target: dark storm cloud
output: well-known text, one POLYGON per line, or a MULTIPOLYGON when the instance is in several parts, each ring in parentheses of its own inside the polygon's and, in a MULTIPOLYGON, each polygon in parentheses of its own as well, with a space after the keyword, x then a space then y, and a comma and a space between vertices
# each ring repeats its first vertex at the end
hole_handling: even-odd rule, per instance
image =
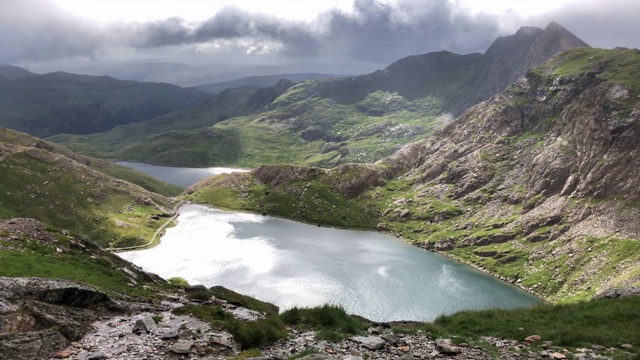
POLYGON ((420 1, 404 0, 392 5, 372 0, 354 0, 354 12, 347 13, 337 10, 326 12, 310 23, 298 21, 284 21, 273 16, 252 13, 232 8, 224 9, 208 20, 192 26, 179 19, 171 19, 145 24, 136 31, 132 45, 146 47, 200 43, 224 39, 252 39, 256 41, 272 41, 280 45, 278 49, 284 56, 309 57, 318 55, 337 56, 358 59, 390 61, 404 55, 444 49, 465 52, 484 50, 497 33, 497 19, 486 16, 475 16, 459 11, 447 0, 420 1))
POLYGON ((119 49, 147 49, 225 41, 243 41, 244 46, 262 46, 275 55, 299 58, 322 56, 382 61, 391 61, 405 55, 443 49, 465 52, 484 50, 497 33, 496 18, 476 17, 458 10, 446 0, 421 1, 415 0, 401 0, 391 5, 372 0, 355 0, 353 12, 346 13, 336 10, 325 12, 312 22, 285 20, 270 15, 258 14, 228 7, 206 21, 190 23, 178 17, 143 23, 118 23, 99 27, 60 11, 44 0, 27 0, 18 5, 11 2, 0 2, 0 51, 0 62, 10 62, 23 60, 40 61, 78 56, 94 56, 119 49))
POLYGON ((143 23, 114 23, 106 25, 97 25, 63 12, 46 0, 22 0, 18 1, 0 1, 0 62, 41 61, 57 60, 78 57, 107 57, 122 53, 157 54, 165 50, 189 53, 199 45, 212 44, 226 48, 235 55, 263 54, 298 59, 354 61, 369 61, 387 63, 405 56, 439 50, 448 50, 460 53, 483 52, 497 36, 515 32, 520 25, 537 25, 543 27, 553 19, 594 46, 610 47, 618 44, 637 48, 640 23, 634 16, 640 12, 640 3, 635 0, 612 0, 605 2, 590 0, 576 2, 552 13, 525 19, 514 18, 513 14, 501 16, 472 13, 463 9, 453 0, 397 0, 393 2, 383 2, 375 0, 354 0, 352 12, 336 10, 324 12, 311 22, 283 20, 271 15, 257 14, 234 8, 223 9, 206 21, 189 22, 178 17, 143 23), (518 25, 513 28, 504 28, 505 23, 518 25))
POLYGON ((346 13, 335 10, 325 14, 329 32, 323 37, 322 45, 325 53, 342 54, 354 58, 386 61, 395 60, 402 56, 438 50, 448 50, 462 53, 483 51, 498 34, 497 18, 484 15, 473 15, 458 8, 447 0, 421 1, 410 0, 398 1, 393 5, 370 0, 354 0, 354 12, 346 13))
POLYGON ((78 56, 93 57, 105 46, 107 40, 102 31, 93 24, 62 12, 46 0, 28 0, 26 1, 0 1, 0 63, 10 63, 22 60, 39 60, 43 61, 78 56))

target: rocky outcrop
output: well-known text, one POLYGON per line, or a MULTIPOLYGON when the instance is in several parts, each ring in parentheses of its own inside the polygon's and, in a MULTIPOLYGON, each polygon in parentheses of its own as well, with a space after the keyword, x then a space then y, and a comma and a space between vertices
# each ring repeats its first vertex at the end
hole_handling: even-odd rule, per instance
POLYGON ((125 307, 115 302, 107 295, 88 286, 70 281, 58 279, 26 278, 14 278, 0 277, 0 350, 0 357, 8 359, 25 359, 42 358, 78 339, 90 330, 90 323, 98 318, 100 313, 125 310, 125 307))
POLYGON ((640 296, 640 287, 628 287, 624 288, 619 288, 609 289, 598 295, 594 297, 595 299, 610 298, 636 297, 640 296))

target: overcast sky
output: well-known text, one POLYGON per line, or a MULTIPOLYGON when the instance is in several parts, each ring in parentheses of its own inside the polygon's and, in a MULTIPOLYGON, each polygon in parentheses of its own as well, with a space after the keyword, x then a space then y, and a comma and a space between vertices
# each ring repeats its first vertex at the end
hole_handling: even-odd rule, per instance
POLYGON ((553 19, 592 46, 610 48, 617 46, 640 48, 640 1, 634 0, 509 0, 334 0, 312 1, 288 0, 48 0, 0 0, 0 63, 53 69, 66 64, 97 64, 110 62, 151 61, 247 65, 268 64, 306 64, 324 69, 330 64, 365 71, 382 67, 404 56, 440 50, 448 50, 459 53, 484 52, 496 37, 514 33, 522 25, 545 27, 553 19))

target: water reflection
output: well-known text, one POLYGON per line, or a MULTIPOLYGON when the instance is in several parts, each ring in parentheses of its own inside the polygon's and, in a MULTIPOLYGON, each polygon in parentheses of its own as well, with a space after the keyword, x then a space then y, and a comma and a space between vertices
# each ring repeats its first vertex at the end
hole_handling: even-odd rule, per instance
POLYGON ((221 285, 276 304, 285 309, 294 306, 312 306, 327 303, 341 304, 347 311, 378 321, 405 320, 430 321, 440 314, 464 309, 497 307, 510 308, 534 305, 540 301, 518 289, 454 261, 403 243, 397 239, 377 233, 321 228, 285 220, 244 213, 226 212, 197 205, 188 205, 181 207, 178 226, 167 230, 160 245, 151 249, 120 254, 125 258, 166 278, 180 275, 194 285, 200 283, 208 286, 221 285))

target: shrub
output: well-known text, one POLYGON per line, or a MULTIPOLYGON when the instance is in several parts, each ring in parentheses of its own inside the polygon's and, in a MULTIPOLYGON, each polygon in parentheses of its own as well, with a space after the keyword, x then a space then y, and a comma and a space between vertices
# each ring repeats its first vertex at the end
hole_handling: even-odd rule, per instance
MULTIPOLYGON (((284 312, 281 316, 284 322, 290 325, 301 325, 322 330, 332 330, 330 331, 346 334, 357 334, 364 330, 364 324, 360 321, 347 314, 345 310, 339 306, 326 304, 321 306, 312 308, 305 308, 301 309, 295 307, 284 312)), ((336 338, 333 335, 327 337, 336 338)))

